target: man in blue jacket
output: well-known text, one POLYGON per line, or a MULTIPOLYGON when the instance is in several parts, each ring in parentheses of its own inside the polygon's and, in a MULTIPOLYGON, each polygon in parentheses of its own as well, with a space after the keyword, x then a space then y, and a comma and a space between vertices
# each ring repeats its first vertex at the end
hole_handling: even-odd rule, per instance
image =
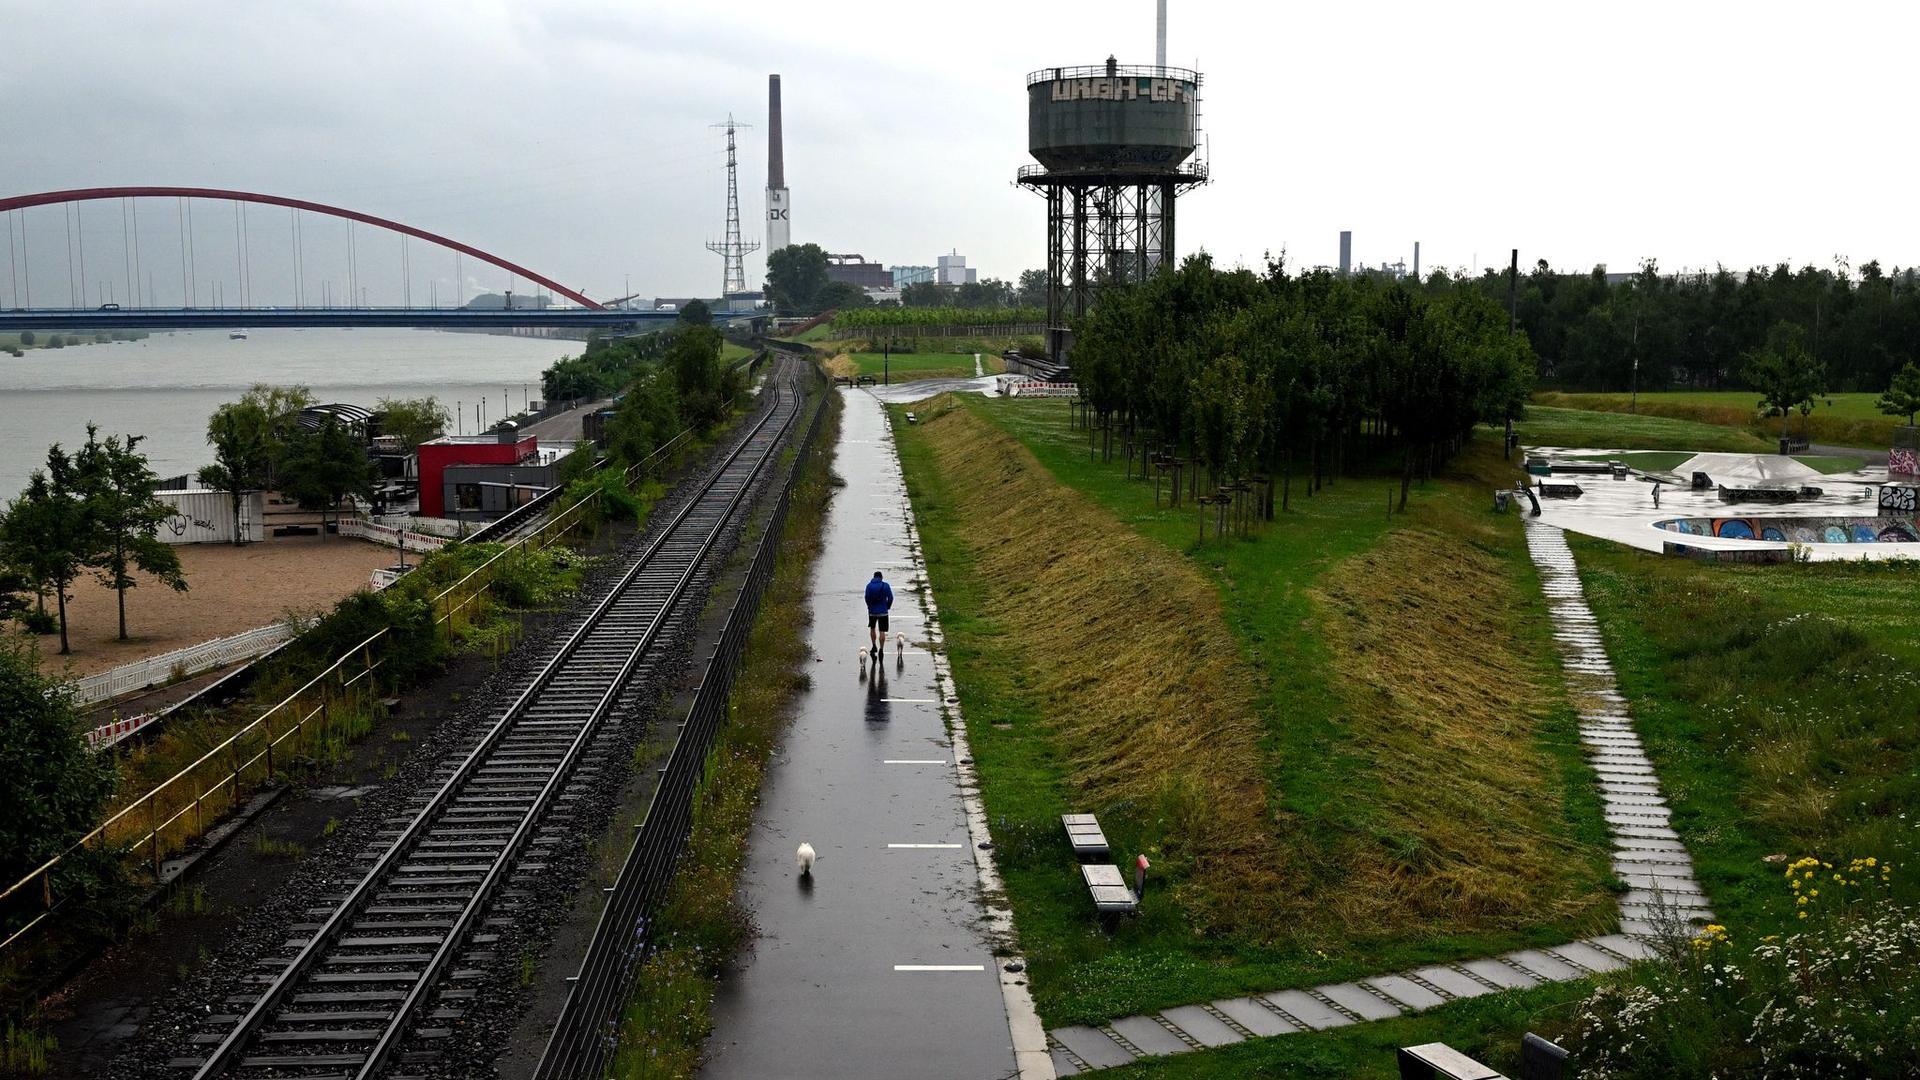
POLYGON ((865 601, 867 608, 872 656, 876 663, 880 662, 889 629, 888 615, 893 601, 893 593, 889 585, 884 581, 882 572, 876 570, 865 588, 865 601))

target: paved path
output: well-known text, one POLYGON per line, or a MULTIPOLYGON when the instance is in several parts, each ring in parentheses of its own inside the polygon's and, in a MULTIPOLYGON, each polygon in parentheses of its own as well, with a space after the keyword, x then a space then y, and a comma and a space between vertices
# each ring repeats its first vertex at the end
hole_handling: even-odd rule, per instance
POLYGON ((612 399, 602 399, 589 402, 528 425, 522 435, 533 435, 542 440, 558 442, 577 442, 584 439, 584 420, 587 415, 610 404, 612 399))
POLYGON ((923 643, 930 606, 916 589, 923 577, 914 548, 905 492, 887 421, 877 398, 864 390, 847 390, 835 470, 847 483, 832 500, 811 591, 813 677, 764 783, 740 887, 762 935, 738 972, 722 981, 703 1077, 715 1080, 896 1077, 985 1079, 1016 1074, 1007 1009, 980 895, 973 836, 962 781, 971 772, 943 723, 942 704, 952 692, 923 643), (867 643, 861 592, 875 568, 883 571, 894 588, 893 629, 908 635, 904 654, 889 644, 878 678, 862 670, 858 653, 867 643), (793 853, 805 840, 820 856, 810 886, 798 880, 793 853))
POLYGON ((1601 790, 1605 818, 1612 838, 1614 871, 1630 888, 1619 897, 1622 932, 1546 949, 1517 950, 1500 956, 1440 965, 1337 984, 1187 1005, 1148 1015, 1123 1018, 1106 1025, 1065 1027, 1048 1032, 1055 1069, 1062 1076, 1125 1064, 1139 1058, 1236 1043, 1250 1038, 1324 1029, 1417 1012, 1455 1000, 1605 973, 1653 953, 1646 939, 1669 925, 1705 922, 1713 917, 1669 814, 1657 777, 1634 731, 1562 529, 1531 518, 1526 525, 1530 554, 1540 575, 1570 697, 1580 720, 1580 733, 1601 790))

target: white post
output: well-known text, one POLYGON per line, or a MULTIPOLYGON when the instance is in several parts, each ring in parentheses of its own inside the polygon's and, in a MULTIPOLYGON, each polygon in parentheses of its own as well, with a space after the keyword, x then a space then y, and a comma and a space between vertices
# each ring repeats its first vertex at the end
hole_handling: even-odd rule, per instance
POLYGON ((1167 34, 1167 0, 1157 0, 1156 9, 1156 65, 1164 68, 1166 64, 1167 34))

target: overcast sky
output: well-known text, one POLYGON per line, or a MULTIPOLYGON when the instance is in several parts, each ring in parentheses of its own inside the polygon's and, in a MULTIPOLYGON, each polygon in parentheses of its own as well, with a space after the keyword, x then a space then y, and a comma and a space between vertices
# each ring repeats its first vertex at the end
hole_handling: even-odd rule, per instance
MULTIPOLYGON (((1152 61, 1152 0, 697 4, 597 3, 115 2, 0 0, 0 186, 8 193, 135 183, 232 187, 332 202, 455 237, 602 297, 631 285, 642 296, 717 292, 721 261, 702 246, 723 231, 723 138, 707 126, 731 114, 749 124, 739 157, 743 223, 755 239, 764 213, 766 74, 783 74, 794 239, 892 264, 923 264, 955 248, 985 275, 1010 278, 1043 262, 1042 202, 1010 182, 1025 161, 1024 73, 1046 65, 1152 61)), ((1204 71, 1203 121, 1215 182, 1182 199, 1179 246, 1250 264, 1284 247, 1296 265, 1333 262, 1340 228, 1353 229, 1355 258, 1368 264, 1405 258, 1420 239, 1425 267, 1502 263, 1508 247, 1566 268, 1774 263, 1920 263, 1910 70, 1920 10, 1910 4, 1705 2, 1288 4, 1171 0, 1169 61, 1204 71)), ((27 214, 35 302, 65 303, 68 285, 62 210, 27 214)), ((86 210, 88 292, 128 290, 118 206, 86 210)), ((196 209, 196 283, 236 290, 232 208, 196 209)), ((290 272, 287 214, 256 209, 247 216, 256 292, 262 303, 290 272)), ((159 293, 181 290, 171 207, 143 205, 140 239, 159 293)), ((308 300, 345 282, 343 238, 307 222, 308 300)), ((360 278, 399 293, 398 242, 360 237, 360 278)), ((452 260, 414 248, 414 290, 449 287, 452 260)), ((470 284, 499 288, 505 277, 467 263, 470 284)))

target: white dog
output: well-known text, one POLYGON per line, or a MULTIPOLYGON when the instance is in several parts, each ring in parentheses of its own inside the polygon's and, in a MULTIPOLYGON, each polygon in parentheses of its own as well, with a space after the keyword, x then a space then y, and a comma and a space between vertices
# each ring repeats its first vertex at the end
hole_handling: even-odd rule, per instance
POLYGON ((816 858, 815 849, 808 842, 802 842, 798 847, 796 853, 796 862, 803 878, 810 877, 816 858))

